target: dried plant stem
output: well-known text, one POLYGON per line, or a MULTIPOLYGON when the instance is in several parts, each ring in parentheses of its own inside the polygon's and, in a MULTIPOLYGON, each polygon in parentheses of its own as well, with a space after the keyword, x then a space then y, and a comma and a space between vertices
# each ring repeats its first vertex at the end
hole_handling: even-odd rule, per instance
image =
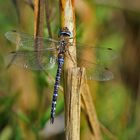
POLYGON ((66 140, 80 140, 80 103, 81 99, 80 90, 82 85, 83 69, 78 68, 75 68, 68 70, 68 72, 67 84, 69 87, 67 93, 67 97, 65 97, 65 106, 66 126, 66 140))
MULTIPOLYGON (((71 60, 76 60, 76 48, 74 42, 75 44, 75 39, 74 37, 73 40, 73 46, 70 46, 69 49, 69 53, 72 52, 72 54, 65 54, 72 57, 65 57, 64 72, 64 82, 65 108, 65 120, 66 132, 65 134, 66 140, 79 140, 80 128, 80 95, 78 91, 78 85, 80 81, 76 78, 78 73, 79 73, 79 69, 76 68, 76 64, 71 60), (75 69, 72 68, 74 68, 75 66, 75 69)), ((60 5, 61 23, 61 27, 67 27, 73 35, 75 37, 75 19, 74 4, 74 0, 60 0, 60 5)))
MULTIPOLYGON (((80 105, 81 107, 80 100, 80 93, 82 93, 82 100, 84 109, 87 114, 90 125, 91 130, 93 135, 93 139, 97 140, 101 140, 101 134, 99 125, 95 109, 89 89, 88 85, 86 80, 83 83, 83 80, 81 79, 86 79, 86 74, 84 74, 84 70, 82 69, 76 68, 76 63, 72 63, 74 62, 71 60, 76 60, 76 44, 75 44, 69 48, 70 52, 73 52, 73 54, 71 55, 73 58, 66 57, 65 61, 64 72, 64 81, 65 87, 64 85, 65 99, 65 113, 66 133, 66 140, 79 140, 80 138, 80 105), (81 77, 84 75, 84 78, 81 77)), ((66 27, 72 32, 74 37, 75 37, 75 20, 74 5, 74 0, 60 0, 61 21, 61 25, 62 27, 66 27)), ((73 42, 75 42, 75 38, 74 38, 73 42)))
POLYGON ((48 32, 50 38, 52 38, 52 35, 50 21, 50 8, 49 10, 50 6, 49 0, 45 0, 45 11, 46 17, 46 21, 48 32))
POLYGON ((118 138, 111 132, 109 132, 111 131, 107 129, 104 125, 100 123, 100 126, 103 132, 107 135, 110 140, 118 140, 118 138))
POLYGON ((84 106, 82 106, 86 113, 88 118, 88 121, 90 125, 91 130, 93 137, 94 140, 102 140, 100 129, 100 125, 98 120, 97 117, 96 111, 93 103, 91 94, 87 83, 86 74, 84 74, 84 84, 82 84, 81 97, 82 105, 84 106))
POLYGON ((40 51, 37 50, 43 49, 43 39, 41 38, 36 38, 39 37, 43 37, 44 23, 44 11, 45 7, 44 4, 44 0, 34 0, 34 5, 35 3, 34 10, 34 39, 35 37, 34 44, 35 44, 34 47, 35 51, 37 51, 36 55, 35 53, 36 57, 36 62, 40 67, 40 64, 39 64, 41 61, 41 55, 42 55, 40 51))
POLYGON ((44 27, 43 29, 44 25, 44 0, 34 0, 34 36, 43 36, 43 31, 44 27))

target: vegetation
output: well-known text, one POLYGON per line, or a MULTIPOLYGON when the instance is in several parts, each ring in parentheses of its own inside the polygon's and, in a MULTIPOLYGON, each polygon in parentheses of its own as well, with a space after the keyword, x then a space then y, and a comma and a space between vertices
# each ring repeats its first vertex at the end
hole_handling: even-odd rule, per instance
MULTIPOLYGON (((76 24, 76 41, 85 44, 94 44, 93 46, 105 48, 112 48, 117 53, 117 59, 105 63, 105 66, 108 66, 114 74, 114 79, 106 82, 100 82, 89 80, 88 83, 99 122, 101 133, 103 140, 139 140, 140 138, 139 131, 140 133, 140 112, 139 114, 140 106, 140 62, 139 60, 140 56, 139 41, 140 33, 139 35, 140 20, 139 22, 140 10, 139 3, 134 1, 130 3, 126 3, 122 0, 120 3, 107 1, 97 1, 89 0, 85 1, 75 0, 76 24)), ((47 74, 42 72, 37 72, 17 67, 12 64, 7 70, 5 59, 8 53, 12 51, 16 51, 16 46, 8 41, 6 39, 4 35, 7 31, 14 29, 31 34, 35 34, 34 29, 34 10, 33 12, 34 5, 31 0, 15 0, 11 1, 5 0, 1 0, 0 9, 0 88, 0 140, 48 140, 58 139, 63 140, 65 131, 67 128, 64 127, 64 102, 62 89, 63 85, 63 80, 60 88, 56 112, 57 112, 55 122, 52 126, 49 121, 50 113, 50 108, 53 89, 54 78, 56 73, 56 69, 47 71, 47 74)), ((58 38, 58 34, 60 27, 60 16, 59 1, 50 0, 46 0, 45 3, 47 5, 42 26, 43 26, 43 36, 48 37, 58 38)), ((80 140, 91 139, 97 139, 93 135, 91 119, 89 119, 85 110, 83 102, 82 105, 80 127, 80 140)), ((86 53, 85 48, 81 48, 81 57, 88 57, 90 52, 86 53)), ((100 54, 104 59, 104 54, 100 54)), ((92 59, 97 59, 93 57, 92 59)))

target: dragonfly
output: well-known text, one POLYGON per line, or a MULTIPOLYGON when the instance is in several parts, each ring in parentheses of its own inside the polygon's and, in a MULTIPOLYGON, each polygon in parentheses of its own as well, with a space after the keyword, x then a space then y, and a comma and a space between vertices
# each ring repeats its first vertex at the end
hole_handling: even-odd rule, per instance
MULTIPOLYGON (((69 58, 73 58, 74 57, 69 55, 73 54, 69 52, 69 48, 73 45, 73 42, 71 41, 73 38, 72 34, 67 27, 63 27, 60 31, 58 35, 59 39, 57 40, 52 38, 48 38, 38 37, 34 38, 34 36, 25 33, 14 31, 10 31, 5 34, 6 38, 13 43, 15 43, 17 47, 19 47, 18 51, 12 52, 9 55, 11 59, 11 63, 17 65, 21 67, 26 68, 33 70, 45 70, 52 69, 57 63, 57 70, 56 74, 54 87, 52 101, 50 117, 50 121, 52 124, 54 123, 55 113, 58 95, 58 91, 63 67, 66 53, 71 57, 69 58), (44 45, 44 48, 42 48, 42 45, 44 45)), ((74 64, 75 63, 79 60, 81 65, 87 69, 88 76, 90 80, 105 81, 112 80, 114 76, 112 72, 111 71, 100 64, 96 63, 92 60, 87 60, 89 59, 88 57, 84 58, 80 59, 82 58, 77 57, 77 60, 72 60, 74 64)), ((95 52, 96 57, 98 62, 102 62, 104 60, 109 61, 107 60, 111 60, 115 58, 115 52, 110 48, 101 48, 90 45, 85 45, 86 50, 90 50, 90 52, 95 52), (101 57, 100 53, 104 53, 103 58, 101 57)), ((81 56, 82 52, 81 50, 82 49, 77 49, 77 56, 81 56)), ((80 43, 75 46, 80 46, 79 48, 82 46, 81 43, 80 43)))

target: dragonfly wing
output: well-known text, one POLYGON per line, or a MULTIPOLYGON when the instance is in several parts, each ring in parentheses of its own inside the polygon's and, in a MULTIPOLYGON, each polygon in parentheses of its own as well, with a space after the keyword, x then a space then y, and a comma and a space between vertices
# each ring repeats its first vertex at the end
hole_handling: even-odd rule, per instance
POLYGON ((5 34, 6 38, 13 43, 15 43, 17 46, 31 50, 36 49, 34 48, 35 44, 36 43, 36 44, 39 49, 42 48, 40 49, 44 48, 42 49, 47 48, 51 48, 55 49, 57 44, 58 44, 58 41, 51 38, 36 37, 34 40, 34 36, 24 33, 15 31, 10 31, 6 33, 5 34), (35 40, 36 38, 36 41, 35 40))
POLYGON ((113 74, 110 70, 106 68, 101 66, 97 66, 96 68, 92 70, 92 73, 90 69, 89 71, 87 68, 87 76, 89 80, 104 81, 108 81, 114 79, 114 75, 113 74))
MULTIPOLYGON (((87 75, 88 79, 93 80, 101 81, 105 81, 112 80, 114 77, 113 73, 107 68, 103 66, 109 63, 107 62, 112 60, 116 58, 117 56, 117 54, 113 49, 109 48, 93 47, 95 46, 84 45, 79 43, 75 43, 77 44, 76 47, 77 47, 76 50, 77 61, 75 60, 71 60, 75 63, 77 62, 78 66, 81 67, 85 67, 87 72, 87 75)), ((71 58, 75 58, 73 57, 72 56, 73 52, 70 53, 71 58)))
POLYGON ((13 30, 14 31, 9 31, 5 33, 5 37, 10 41, 13 43, 14 43, 18 45, 22 45, 19 43, 23 42, 30 41, 32 42, 34 39, 34 37, 30 35, 23 33, 18 32, 13 30))
POLYGON ((95 58, 97 60, 95 61, 99 63, 102 62, 100 63, 107 61, 109 61, 116 58, 118 56, 116 52, 112 49, 110 48, 97 47, 90 45, 92 46, 88 45, 85 45, 77 43, 77 56, 85 55, 91 57, 95 58))
POLYGON ((25 51, 16 51, 18 52, 13 52, 8 55, 7 58, 7 64, 9 65, 14 64, 20 66, 20 67, 29 69, 34 70, 43 70, 50 69, 54 67, 56 62, 56 57, 53 55, 48 53, 50 52, 46 51, 43 51, 40 53, 33 51, 27 51, 29 52, 25 51))
POLYGON ((87 78, 90 80, 105 81, 112 80, 114 77, 113 73, 107 68, 102 65, 94 63, 90 61, 83 59, 81 59, 78 66, 80 67, 84 67, 86 68, 87 78))

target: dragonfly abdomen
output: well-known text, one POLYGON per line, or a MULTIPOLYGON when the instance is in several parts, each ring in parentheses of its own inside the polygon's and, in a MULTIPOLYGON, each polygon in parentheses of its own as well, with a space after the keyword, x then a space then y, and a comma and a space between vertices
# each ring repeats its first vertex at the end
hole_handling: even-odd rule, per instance
POLYGON ((64 58, 62 54, 58 55, 58 66, 55 82, 54 89, 52 101, 51 114, 51 122, 53 125, 55 113, 57 100, 58 94, 58 90, 60 82, 61 75, 62 71, 62 67, 64 63, 64 58))

